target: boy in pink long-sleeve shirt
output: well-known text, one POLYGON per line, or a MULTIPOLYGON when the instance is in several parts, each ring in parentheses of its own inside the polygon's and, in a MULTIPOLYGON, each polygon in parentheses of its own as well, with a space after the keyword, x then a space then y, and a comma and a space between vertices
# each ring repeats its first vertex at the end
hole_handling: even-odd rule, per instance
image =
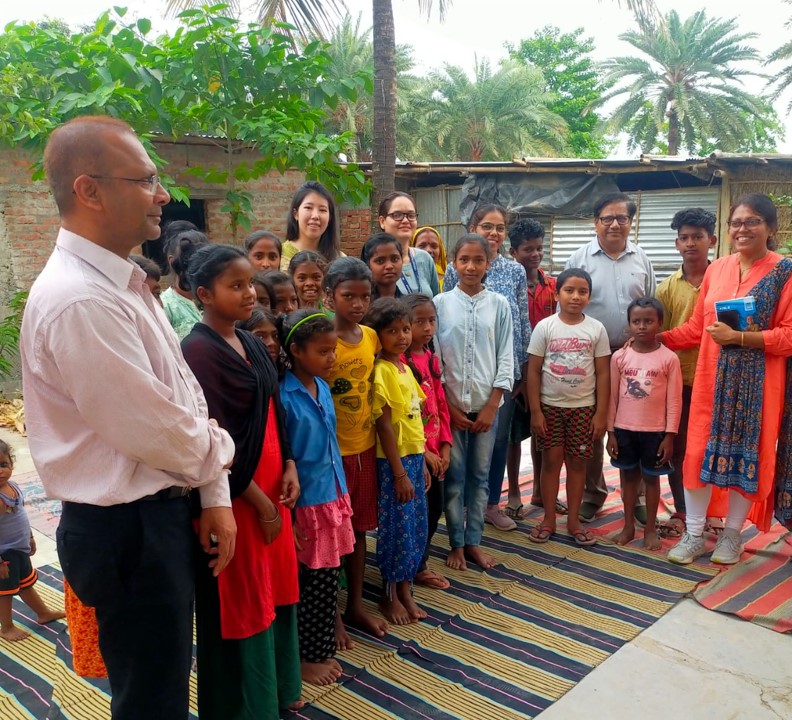
POLYGON ((617 544, 624 545, 632 541, 635 535, 634 509, 640 480, 645 482, 647 519, 644 535, 644 546, 648 549, 659 549, 660 545, 655 526, 660 497, 659 477, 672 471, 671 460, 681 414, 682 394, 682 378, 680 362, 676 354, 661 345, 656 338, 663 325, 663 306, 657 299, 644 297, 631 302, 627 312, 632 344, 615 352, 611 360, 611 394, 609 407, 607 448, 613 465, 620 469, 622 480, 625 526, 617 538, 617 544))

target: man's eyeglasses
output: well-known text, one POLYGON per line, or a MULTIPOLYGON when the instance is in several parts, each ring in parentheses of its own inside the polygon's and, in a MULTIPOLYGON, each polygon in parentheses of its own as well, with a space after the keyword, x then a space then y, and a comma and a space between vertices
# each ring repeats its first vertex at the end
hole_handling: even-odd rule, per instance
POLYGON ((761 218, 749 218, 745 220, 730 220, 727 225, 732 229, 739 230, 743 225, 748 228, 753 228, 759 226, 765 220, 761 218))
POLYGON ((394 221, 399 222, 406 218, 410 221, 416 221, 418 217, 418 213, 414 211, 407 212, 403 211, 392 211, 394 212, 387 213, 387 217, 391 217, 394 221))
POLYGON ((619 215, 613 216, 609 215, 599 217, 598 220, 602 225, 607 226, 611 226, 615 220, 620 226, 624 226, 630 224, 631 220, 630 216, 623 215, 619 215))
POLYGON ((492 232, 493 230, 500 234, 504 234, 506 231, 506 225, 504 224, 494 225, 496 224, 485 222, 487 223, 480 223, 477 227, 481 229, 486 233, 492 232))
POLYGON ((136 183, 146 187, 151 194, 155 194, 160 184, 160 176, 155 174, 144 178, 134 178, 114 176, 89 175, 92 179, 111 180, 118 180, 136 183))

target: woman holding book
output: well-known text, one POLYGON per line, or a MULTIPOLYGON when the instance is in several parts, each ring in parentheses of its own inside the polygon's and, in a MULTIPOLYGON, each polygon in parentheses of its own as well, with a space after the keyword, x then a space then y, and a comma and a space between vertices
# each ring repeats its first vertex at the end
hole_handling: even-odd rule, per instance
POLYGON ((658 336, 672 350, 701 346, 693 387, 687 449, 682 471, 687 509, 687 532, 669 554, 670 561, 685 565, 707 552, 703 535, 706 516, 726 517, 725 526, 712 554, 712 562, 729 565, 739 561, 742 549, 740 532, 747 517, 762 531, 768 530, 773 513, 775 477, 792 467, 790 432, 781 432, 782 416, 792 411, 792 345, 792 262, 774 251, 778 217, 772 201, 765 195, 753 194, 740 197, 731 209, 728 226, 734 253, 713 262, 704 276, 696 309, 687 323, 658 336), (715 302, 752 296, 755 303, 751 326, 760 328, 736 330, 717 318, 715 302))

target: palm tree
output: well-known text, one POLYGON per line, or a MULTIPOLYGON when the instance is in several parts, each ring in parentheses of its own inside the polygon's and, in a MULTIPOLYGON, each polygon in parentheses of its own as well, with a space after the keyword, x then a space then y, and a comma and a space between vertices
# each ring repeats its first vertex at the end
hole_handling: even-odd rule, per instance
POLYGON ((441 160, 500 160, 517 156, 540 156, 557 155, 564 150, 567 130, 566 122, 546 107, 555 97, 546 91, 542 73, 534 67, 513 61, 502 63, 494 73, 489 62, 476 60, 473 79, 460 67, 446 64, 443 70, 430 72, 420 97, 415 98, 412 112, 418 129, 414 150, 421 158, 441 160))
MULTIPOLYGON (((335 26, 338 19, 346 10, 345 0, 257 0, 257 21, 263 24, 273 19, 279 22, 286 22, 296 27, 299 39, 304 42, 317 38, 326 38, 335 26)), ((166 0, 166 12, 173 14, 192 8, 207 4, 206 0, 166 0)), ((238 17, 241 11, 240 0, 223 0, 238 17)))
MULTIPOLYGON (((362 27, 362 13, 355 20, 347 14, 329 38, 327 52, 331 59, 331 66, 328 79, 339 82, 361 73, 373 77, 373 58, 372 29, 362 27)), ((328 110, 329 115, 325 127, 326 132, 337 133, 352 131, 356 136, 354 155, 349 159, 357 162, 371 160, 373 128, 372 107, 373 92, 359 94, 355 102, 340 100, 335 108, 328 110)), ((412 69, 414 63, 411 46, 402 44, 396 46, 395 61, 397 76, 398 93, 401 97, 403 83, 410 77, 406 74, 412 69)))
MULTIPOLYGON (((771 53, 766 62, 766 64, 777 62, 783 62, 787 63, 774 75, 770 79, 770 86, 776 86, 771 99, 776 100, 792 85, 792 50, 792 39, 771 53)), ((792 29, 792 18, 789 18, 785 24, 785 28, 792 29)), ((792 110, 792 99, 787 106, 787 114, 792 110)), ((783 0, 788 4, 792 4, 792 0, 783 0)))
MULTIPOLYGON (((373 16, 374 74, 374 120, 372 150, 372 178, 375 189, 374 205, 378 204, 378 198, 394 189, 395 182, 395 132, 397 105, 396 95, 395 40, 392 0, 372 0, 373 16)), ((259 16, 261 20, 271 17, 292 22, 298 25, 303 35, 317 34, 322 38, 328 34, 322 31, 332 17, 338 18, 341 14, 340 9, 346 7, 343 0, 259 0, 259 16)), ((619 5, 623 4, 639 17, 650 20, 659 16, 654 0, 615 0, 619 5)), ((205 0, 166 0, 168 9, 172 12, 202 4, 205 0)), ((438 17, 442 20, 454 0, 437 0, 438 17)), ((434 5, 433 0, 418 0, 419 7, 424 14, 431 15, 434 5)), ((228 0, 232 8, 238 8, 238 0, 228 0)))
POLYGON ((736 147, 754 132, 750 122, 753 116, 765 117, 766 109, 759 99, 739 87, 743 78, 759 74, 740 66, 745 62, 759 60, 758 50, 742 42, 755 38, 755 34, 738 31, 736 19, 707 18, 705 11, 698 11, 682 22, 675 10, 666 14, 663 26, 650 22, 639 22, 639 30, 623 33, 620 37, 642 53, 641 57, 632 56, 612 58, 604 63, 605 83, 614 83, 614 88, 599 99, 593 106, 602 106, 612 99, 626 95, 627 99, 613 111, 605 127, 613 132, 627 131, 631 149, 640 148, 650 153, 664 135, 669 154, 676 155, 682 146, 693 152, 704 144, 717 142, 724 151, 736 147))

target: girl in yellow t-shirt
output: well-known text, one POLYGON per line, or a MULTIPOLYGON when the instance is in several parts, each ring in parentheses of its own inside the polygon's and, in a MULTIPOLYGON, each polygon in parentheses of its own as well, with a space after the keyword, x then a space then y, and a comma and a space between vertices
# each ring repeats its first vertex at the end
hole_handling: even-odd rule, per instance
POLYGON ((412 337, 410 308, 403 301, 393 298, 380 298, 371 305, 362 323, 376 330, 382 349, 374 365, 373 396, 373 413, 377 434, 377 465, 379 484, 379 508, 377 560, 385 585, 379 608, 388 620, 397 625, 409 624, 426 618, 426 614, 414 601, 411 590, 413 580, 420 566, 427 537, 427 511, 425 495, 430 479, 424 463, 424 435, 421 406, 425 396, 411 370, 399 358, 410 346, 412 337))

